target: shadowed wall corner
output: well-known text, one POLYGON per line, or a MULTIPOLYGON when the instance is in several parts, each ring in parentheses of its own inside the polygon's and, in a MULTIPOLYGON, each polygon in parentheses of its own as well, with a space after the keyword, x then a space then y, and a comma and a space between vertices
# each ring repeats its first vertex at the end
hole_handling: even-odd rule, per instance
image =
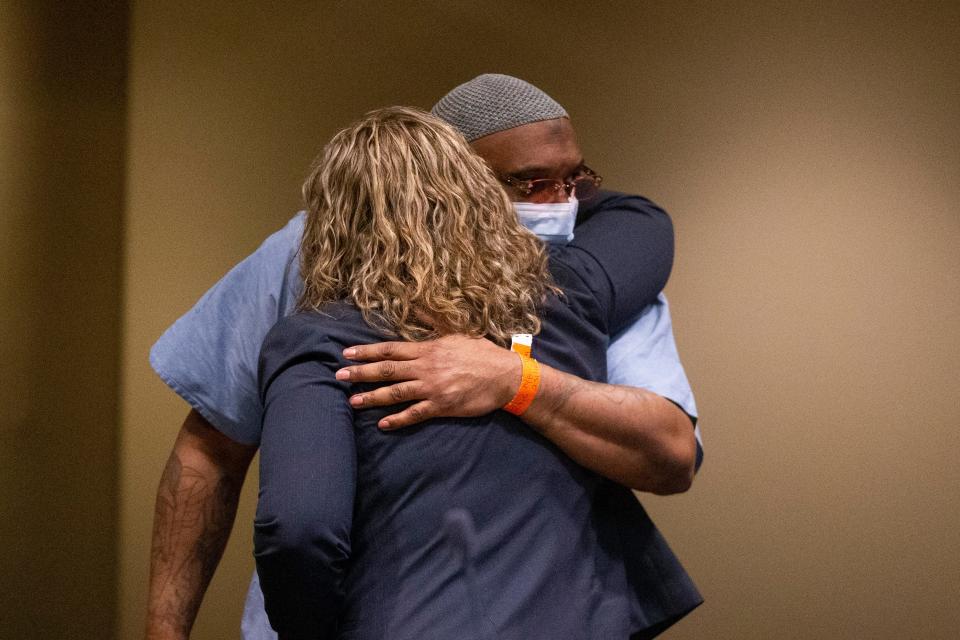
POLYGON ((119 355, 125 106, 127 8, 124 2, 66 3, 62 2, 0 2, 0 189, 0 459, 0 544, 4 549, 0 562, 4 596, 0 601, 0 636, 14 638, 113 638, 116 609, 119 355))

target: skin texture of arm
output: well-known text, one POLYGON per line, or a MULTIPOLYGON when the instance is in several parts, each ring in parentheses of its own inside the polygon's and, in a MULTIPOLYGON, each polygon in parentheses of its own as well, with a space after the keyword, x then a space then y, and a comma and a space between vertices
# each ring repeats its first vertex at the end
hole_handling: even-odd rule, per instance
POLYGON ((178 640, 188 638, 206 589, 221 557, 232 528, 244 478, 257 447, 237 443, 224 436, 198 413, 191 410, 181 428, 162 475, 157 493, 151 551, 148 611, 145 637, 149 640, 178 640))
POLYGON ((520 416, 523 421, 554 443, 576 462, 630 488, 662 495, 684 492, 690 487, 694 476, 696 456, 696 443, 690 419, 675 405, 661 396, 639 388, 587 381, 542 364, 539 390, 530 407, 520 416))
MULTIPOLYGON (((583 466, 630 488, 660 494, 685 492, 691 485, 696 460, 696 443, 690 418, 666 398, 639 388, 590 382, 541 364, 541 383, 533 403, 520 418, 583 466)), ((337 379, 352 382, 392 381, 397 383, 350 397, 350 403, 356 410, 413 401, 411 406, 380 421, 380 429, 398 429, 438 416, 478 416, 503 407, 518 391, 522 367, 519 356, 484 339, 452 335, 430 342, 389 342, 353 347, 344 351, 345 358, 371 363, 351 366, 336 372, 337 379)))

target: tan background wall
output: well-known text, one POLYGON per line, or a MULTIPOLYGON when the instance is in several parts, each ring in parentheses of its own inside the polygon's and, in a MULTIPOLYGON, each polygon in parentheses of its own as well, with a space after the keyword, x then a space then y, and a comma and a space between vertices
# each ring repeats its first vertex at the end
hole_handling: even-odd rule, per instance
MULTIPOLYGON (((96 420, 112 406, 117 272, 109 267, 119 241, 117 166, 126 166, 119 557, 119 637, 137 637, 143 616, 153 490, 186 407, 150 373, 145 356, 154 339, 210 285, 296 210, 298 185, 311 158, 336 129, 369 108, 395 102, 428 106, 448 88, 483 71, 500 71, 525 77, 555 95, 572 113, 587 156, 613 186, 650 195, 674 214, 679 256, 670 286, 679 346, 701 405, 708 460, 690 495, 645 501, 706 595, 707 604, 667 635, 674 638, 953 637, 960 620, 953 598, 960 588, 960 521, 957 382, 960 347, 960 10, 955 3, 852 4, 843 9, 791 3, 602 3, 449 2, 287 4, 284 11, 254 3, 131 3, 126 163, 117 145, 117 87, 126 43, 114 20, 19 11, 1 5, 0 174, 4 423, 0 484, 4 510, 3 538, 33 561, 8 553, 1 572, 16 601, 4 618, 31 599, 64 629, 83 601, 107 604, 93 615, 109 620, 112 587, 91 531, 91 514, 111 511, 112 430, 96 420), (45 334, 36 319, 65 310, 76 320, 45 334), (109 60, 95 73, 94 53, 109 60)), ((256 478, 249 478, 236 534, 202 612, 194 638, 234 637, 249 570, 250 530, 256 478)), ((31 637, 23 615, 13 637, 31 637)))
POLYGON ((55 2, 14 3, 0 0, 0 549, 0 638, 110 638, 114 627, 116 594, 117 464, 120 322, 120 258, 122 226, 126 7, 120 2, 74 7, 55 2))

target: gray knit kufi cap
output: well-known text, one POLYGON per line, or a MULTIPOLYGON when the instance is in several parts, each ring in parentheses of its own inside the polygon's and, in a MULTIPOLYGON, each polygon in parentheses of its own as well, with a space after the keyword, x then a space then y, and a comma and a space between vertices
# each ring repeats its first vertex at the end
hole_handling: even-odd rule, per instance
POLYGON ((488 134, 535 122, 569 116, 562 106, 541 90, 526 81, 504 74, 483 74, 451 90, 433 106, 431 112, 456 128, 471 142, 488 134))

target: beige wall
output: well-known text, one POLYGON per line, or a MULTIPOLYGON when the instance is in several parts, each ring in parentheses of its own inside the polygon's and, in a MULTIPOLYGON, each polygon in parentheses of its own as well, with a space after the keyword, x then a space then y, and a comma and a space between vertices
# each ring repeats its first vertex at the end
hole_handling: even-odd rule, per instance
MULTIPOLYGON (((296 210, 298 186, 309 160, 335 129, 368 108, 390 103, 430 105, 444 90, 484 70, 525 76, 554 95, 571 111, 589 160, 617 187, 650 195, 672 212, 677 228, 678 260, 670 287, 679 345, 701 406, 708 461, 690 495, 646 501, 707 597, 707 604, 668 635, 675 638, 952 637, 960 619, 951 597, 960 589, 960 480, 957 387, 960 346, 960 46, 960 12, 954 3, 819 8, 819 4, 726 3, 703 8, 673 3, 575 3, 445 2, 436 0, 398 9, 391 3, 304 3, 282 11, 256 3, 132 3, 129 46, 120 478, 119 635, 136 638, 142 623, 153 490, 186 407, 150 373, 145 356, 154 339, 210 285, 296 210)), ((123 23, 69 15, 69 30, 54 16, 1 6, 0 172, 4 409, 0 473, 7 549, 1 572, 13 585, 15 637, 30 637, 30 611, 48 611, 56 630, 83 615, 81 602, 110 603, 103 550, 90 530, 102 521, 110 539, 113 429, 96 418, 112 414, 117 271, 110 268, 118 241, 117 73, 122 67, 123 33, 95 34, 123 23), (73 323, 37 323, 69 308, 73 323), (100 69, 83 52, 107 58, 100 69)), ((248 483, 237 532, 201 613, 195 638, 234 637, 248 573, 255 476, 248 483)))
POLYGON ((122 220, 126 9, 120 3, 101 2, 81 9, 54 2, 13 3, 0 0, 0 549, 0 638, 111 638, 116 614, 117 455, 120 327, 120 260, 122 220))

